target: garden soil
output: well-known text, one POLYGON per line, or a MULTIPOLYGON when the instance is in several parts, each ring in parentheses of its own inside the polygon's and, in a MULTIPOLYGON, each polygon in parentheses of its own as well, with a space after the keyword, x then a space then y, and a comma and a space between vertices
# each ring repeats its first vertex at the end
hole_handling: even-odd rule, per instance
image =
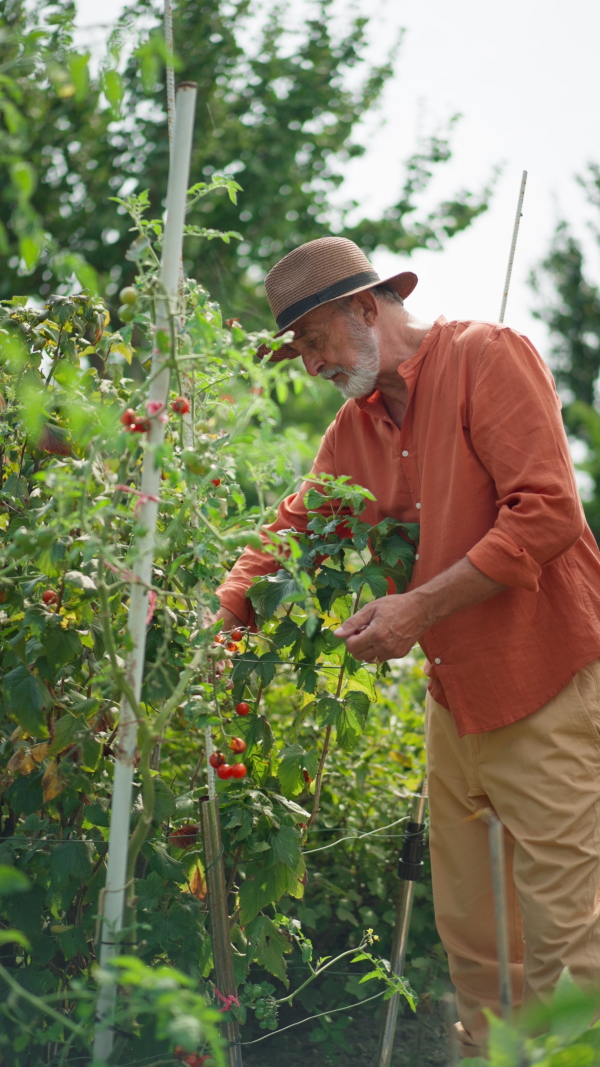
MULTIPOLYGON (((347 1048, 327 1048, 325 1043, 310 1040, 310 1023, 280 1036, 273 1036, 254 1048, 246 1046, 242 1049, 244 1067, 314 1067, 321 1064, 333 1067, 376 1067, 381 1011, 371 1014, 365 1010, 352 1013, 350 1025, 344 1031, 347 1048)), ((431 1006, 427 1004, 414 1014, 406 1010, 399 1012, 391 1067, 443 1067, 452 1062, 447 1034, 446 1014, 442 1005, 431 1006)), ((340 1016, 332 1015, 332 1021, 340 1016)))

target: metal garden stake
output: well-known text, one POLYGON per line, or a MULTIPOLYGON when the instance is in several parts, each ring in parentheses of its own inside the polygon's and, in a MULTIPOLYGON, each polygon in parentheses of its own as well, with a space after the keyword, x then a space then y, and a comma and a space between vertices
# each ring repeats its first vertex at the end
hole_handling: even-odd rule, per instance
MULTIPOLYGON (((135 707, 123 697, 116 751, 106 882, 103 897, 100 944, 100 964, 102 968, 118 954, 127 887, 126 880, 135 750, 137 742, 137 720, 135 707)), ((154 416, 150 421, 142 472, 138 525, 143 532, 137 542, 137 555, 132 567, 134 577, 131 584, 128 630, 133 646, 126 663, 125 674, 135 705, 139 704, 145 649, 149 589, 151 584, 160 484, 160 466, 155 466, 155 453, 164 440, 164 424, 154 416)), ((179 88, 177 99, 174 144, 168 180, 167 205, 160 278, 161 292, 158 302, 155 329, 170 339, 172 319, 175 313, 188 184, 197 85, 185 82, 179 88)), ((113 1047, 114 1033, 110 1025, 116 1003, 116 985, 112 982, 102 988, 98 1001, 98 1025, 94 1046, 95 1059, 108 1059, 113 1047)), ((170 382, 170 345, 154 345, 149 399, 166 409, 170 382)))
POLYGON ((504 827, 496 815, 489 809, 484 809, 479 815, 486 822, 488 829, 493 891, 497 942, 497 951, 499 971, 499 990, 501 1010, 504 1019, 509 1019, 512 1011, 512 995, 511 988, 506 893, 504 849, 504 827))
MULTIPOLYGON (((398 876, 400 880, 391 957, 390 961, 393 974, 402 977, 406 956, 415 882, 422 876, 425 826, 424 817, 427 799, 427 786, 425 781, 421 793, 413 798, 410 819, 406 828, 398 868, 398 876)), ((377 1067, 390 1067, 399 1002, 399 994, 395 993, 389 1000, 384 1002, 377 1061, 377 1067)))
POLYGON ((513 231, 508 263, 499 318, 498 322, 503 323, 510 284, 516 247, 524 197, 527 178, 527 171, 523 170, 522 176, 517 208, 513 231))

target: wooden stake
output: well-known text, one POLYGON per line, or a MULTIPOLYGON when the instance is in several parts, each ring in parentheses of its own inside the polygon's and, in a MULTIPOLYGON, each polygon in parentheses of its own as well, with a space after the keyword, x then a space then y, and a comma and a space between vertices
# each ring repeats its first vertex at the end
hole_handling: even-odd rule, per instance
MULTIPOLYGON (((218 797, 203 799, 200 804, 200 816, 204 848, 205 872, 207 887, 207 895, 216 983, 216 987, 223 997, 236 996, 225 879, 222 842, 219 818, 218 797)), ((228 1044, 226 1054, 228 1067, 242 1067, 242 1058, 238 1022, 232 1019, 224 1023, 223 1032, 228 1044)))

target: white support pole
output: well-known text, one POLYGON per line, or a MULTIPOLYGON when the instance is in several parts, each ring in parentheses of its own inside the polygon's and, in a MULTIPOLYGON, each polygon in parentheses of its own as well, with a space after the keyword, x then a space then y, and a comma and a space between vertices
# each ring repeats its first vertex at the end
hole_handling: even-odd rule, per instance
POLYGON ((514 260, 518 235, 527 178, 527 171, 523 170, 514 226, 504 287, 500 313, 498 322, 503 323, 504 319, 514 260))
MULTIPOLYGON (((117 740, 106 880, 103 896, 104 906, 101 918, 100 963, 102 968, 118 954, 127 889, 126 880, 135 750, 137 742, 137 723, 135 711, 123 697, 117 740)), ((197 87, 192 83, 184 83, 179 87, 176 104, 174 144, 169 172, 166 215, 161 266, 161 293, 158 301, 155 330, 171 338, 172 323, 176 313, 179 267, 181 259, 197 87)), ((143 463, 138 523, 143 531, 137 545, 138 553, 132 567, 134 578, 131 585, 128 631, 134 645, 126 661, 126 678, 137 704, 140 698, 145 651, 149 588, 151 584, 160 481, 160 466, 155 465, 156 450, 164 442, 164 425, 160 417, 151 417, 143 463)), ((110 1025, 116 1001, 116 987, 113 983, 102 989, 98 1002, 98 1028, 95 1039, 94 1058, 105 1061, 112 1051, 114 1035, 110 1025)), ((160 403, 166 410, 170 381, 170 339, 168 349, 164 352, 165 344, 154 343, 149 399, 160 403)))

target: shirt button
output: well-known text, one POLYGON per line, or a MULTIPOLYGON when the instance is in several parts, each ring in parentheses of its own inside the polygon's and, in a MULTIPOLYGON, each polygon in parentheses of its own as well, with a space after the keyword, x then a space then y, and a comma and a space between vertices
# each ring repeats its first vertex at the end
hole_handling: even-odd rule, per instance
POLYGON ((416 506, 416 509, 421 509, 421 503, 417 502, 415 506, 416 506))
POLYGON ((442 661, 441 660, 439 657, 436 657, 434 661, 434 662, 436 665, 440 665, 442 661))
POLYGON ((409 454, 408 450, 403 450, 402 452, 402 456, 405 457, 407 457, 409 454))
POLYGON ((419 559, 419 553, 416 553, 415 556, 415 561, 419 559))

